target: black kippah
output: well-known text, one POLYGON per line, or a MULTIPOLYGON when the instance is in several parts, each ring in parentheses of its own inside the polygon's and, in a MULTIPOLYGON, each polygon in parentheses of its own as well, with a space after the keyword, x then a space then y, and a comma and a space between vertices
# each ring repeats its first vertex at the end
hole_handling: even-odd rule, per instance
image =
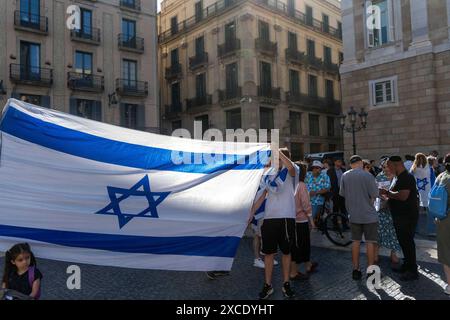
POLYGON ((390 158, 389 156, 389 161, 396 162, 402 162, 402 158, 399 156, 391 156, 390 158))

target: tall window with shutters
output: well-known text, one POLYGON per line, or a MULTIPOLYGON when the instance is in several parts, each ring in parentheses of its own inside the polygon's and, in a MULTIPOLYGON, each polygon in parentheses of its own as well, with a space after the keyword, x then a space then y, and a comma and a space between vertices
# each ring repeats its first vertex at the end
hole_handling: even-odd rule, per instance
POLYGON ((317 98, 318 94, 317 80, 317 76, 313 75, 308 75, 308 93, 309 97, 313 98, 317 98))
POLYGON ((369 48, 380 47, 394 40, 391 28, 391 17, 393 12, 392 5, 392 0, 374 0, 370 1, 366 1, 365 4, 366 13, 365 16, 365 21, 370 23, 364 23, 366 29, 367 37, 367 44, 369 48))
POLYGON ((70 101, 70 113, 77 116, 89 119, 98 121, 102 121, 102 110, 101 101, 88 100, 84 99, 78 99, 72 98, 70 101))
POLYGON ((291 96, 299 96, 300 94, 300 87, 299 72, 296 70, 289 69, 289 88, 291 96))
POLYGON ((297 51, 298 47, 297 42, 297 34, 292 32, 288 32, 288 48, 293 51, 297 51))
POLYGON ((133 104, 121 104, 120 107, 121 117, 120 122, 121 120, 121 126, 132 129, 145 130, 145 108, 143 105, 133 104))

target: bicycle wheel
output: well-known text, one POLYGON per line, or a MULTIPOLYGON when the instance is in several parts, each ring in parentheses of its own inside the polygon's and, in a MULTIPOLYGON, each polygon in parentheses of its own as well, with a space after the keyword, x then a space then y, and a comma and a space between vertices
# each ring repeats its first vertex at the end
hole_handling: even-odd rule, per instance
POLYGON ((350 224, 347 216, 343 214, 337 213, 332 213, 326 217, 325 222, 325 233, 327 237, 333 244, 344 247, 349 245, 352 241, 351 242, 351 237, 350 224))

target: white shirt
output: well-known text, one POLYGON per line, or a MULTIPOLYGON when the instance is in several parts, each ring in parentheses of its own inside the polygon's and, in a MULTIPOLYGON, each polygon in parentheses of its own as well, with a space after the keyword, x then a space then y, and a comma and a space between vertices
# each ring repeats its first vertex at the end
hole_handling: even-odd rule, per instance
POLYGON ((285 181, 278 192, 276 193, 269 192, 266 199, 265 212, 264 219, 289 218, 296 219, 295 200, 295 192, 298 182, 299 169, 295 164, 294 167, 296 170, 296 175, 297 176, 293 177, 288 173, 285 181))

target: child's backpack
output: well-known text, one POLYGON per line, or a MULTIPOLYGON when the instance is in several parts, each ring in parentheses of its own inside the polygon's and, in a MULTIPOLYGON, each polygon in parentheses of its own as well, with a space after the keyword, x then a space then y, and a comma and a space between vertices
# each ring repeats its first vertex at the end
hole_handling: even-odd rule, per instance
POLYGON ((448 196, 445 183, 443 184, 436 182, 432 188, 429 194, 429 212, 432 217, 436 218, 441 220, 446 218, 448 213, 447 202, 448 196))
MULTIPOLYGON (((28 271, 28 279, 31 289, 33 286, 33 284, 35 280, 35 266, 31 266, 28 271)), ((38 300, 40 297, 41 292, 40 291, 40 287, 39 290, 35 298, 35 300, 38 300)))

